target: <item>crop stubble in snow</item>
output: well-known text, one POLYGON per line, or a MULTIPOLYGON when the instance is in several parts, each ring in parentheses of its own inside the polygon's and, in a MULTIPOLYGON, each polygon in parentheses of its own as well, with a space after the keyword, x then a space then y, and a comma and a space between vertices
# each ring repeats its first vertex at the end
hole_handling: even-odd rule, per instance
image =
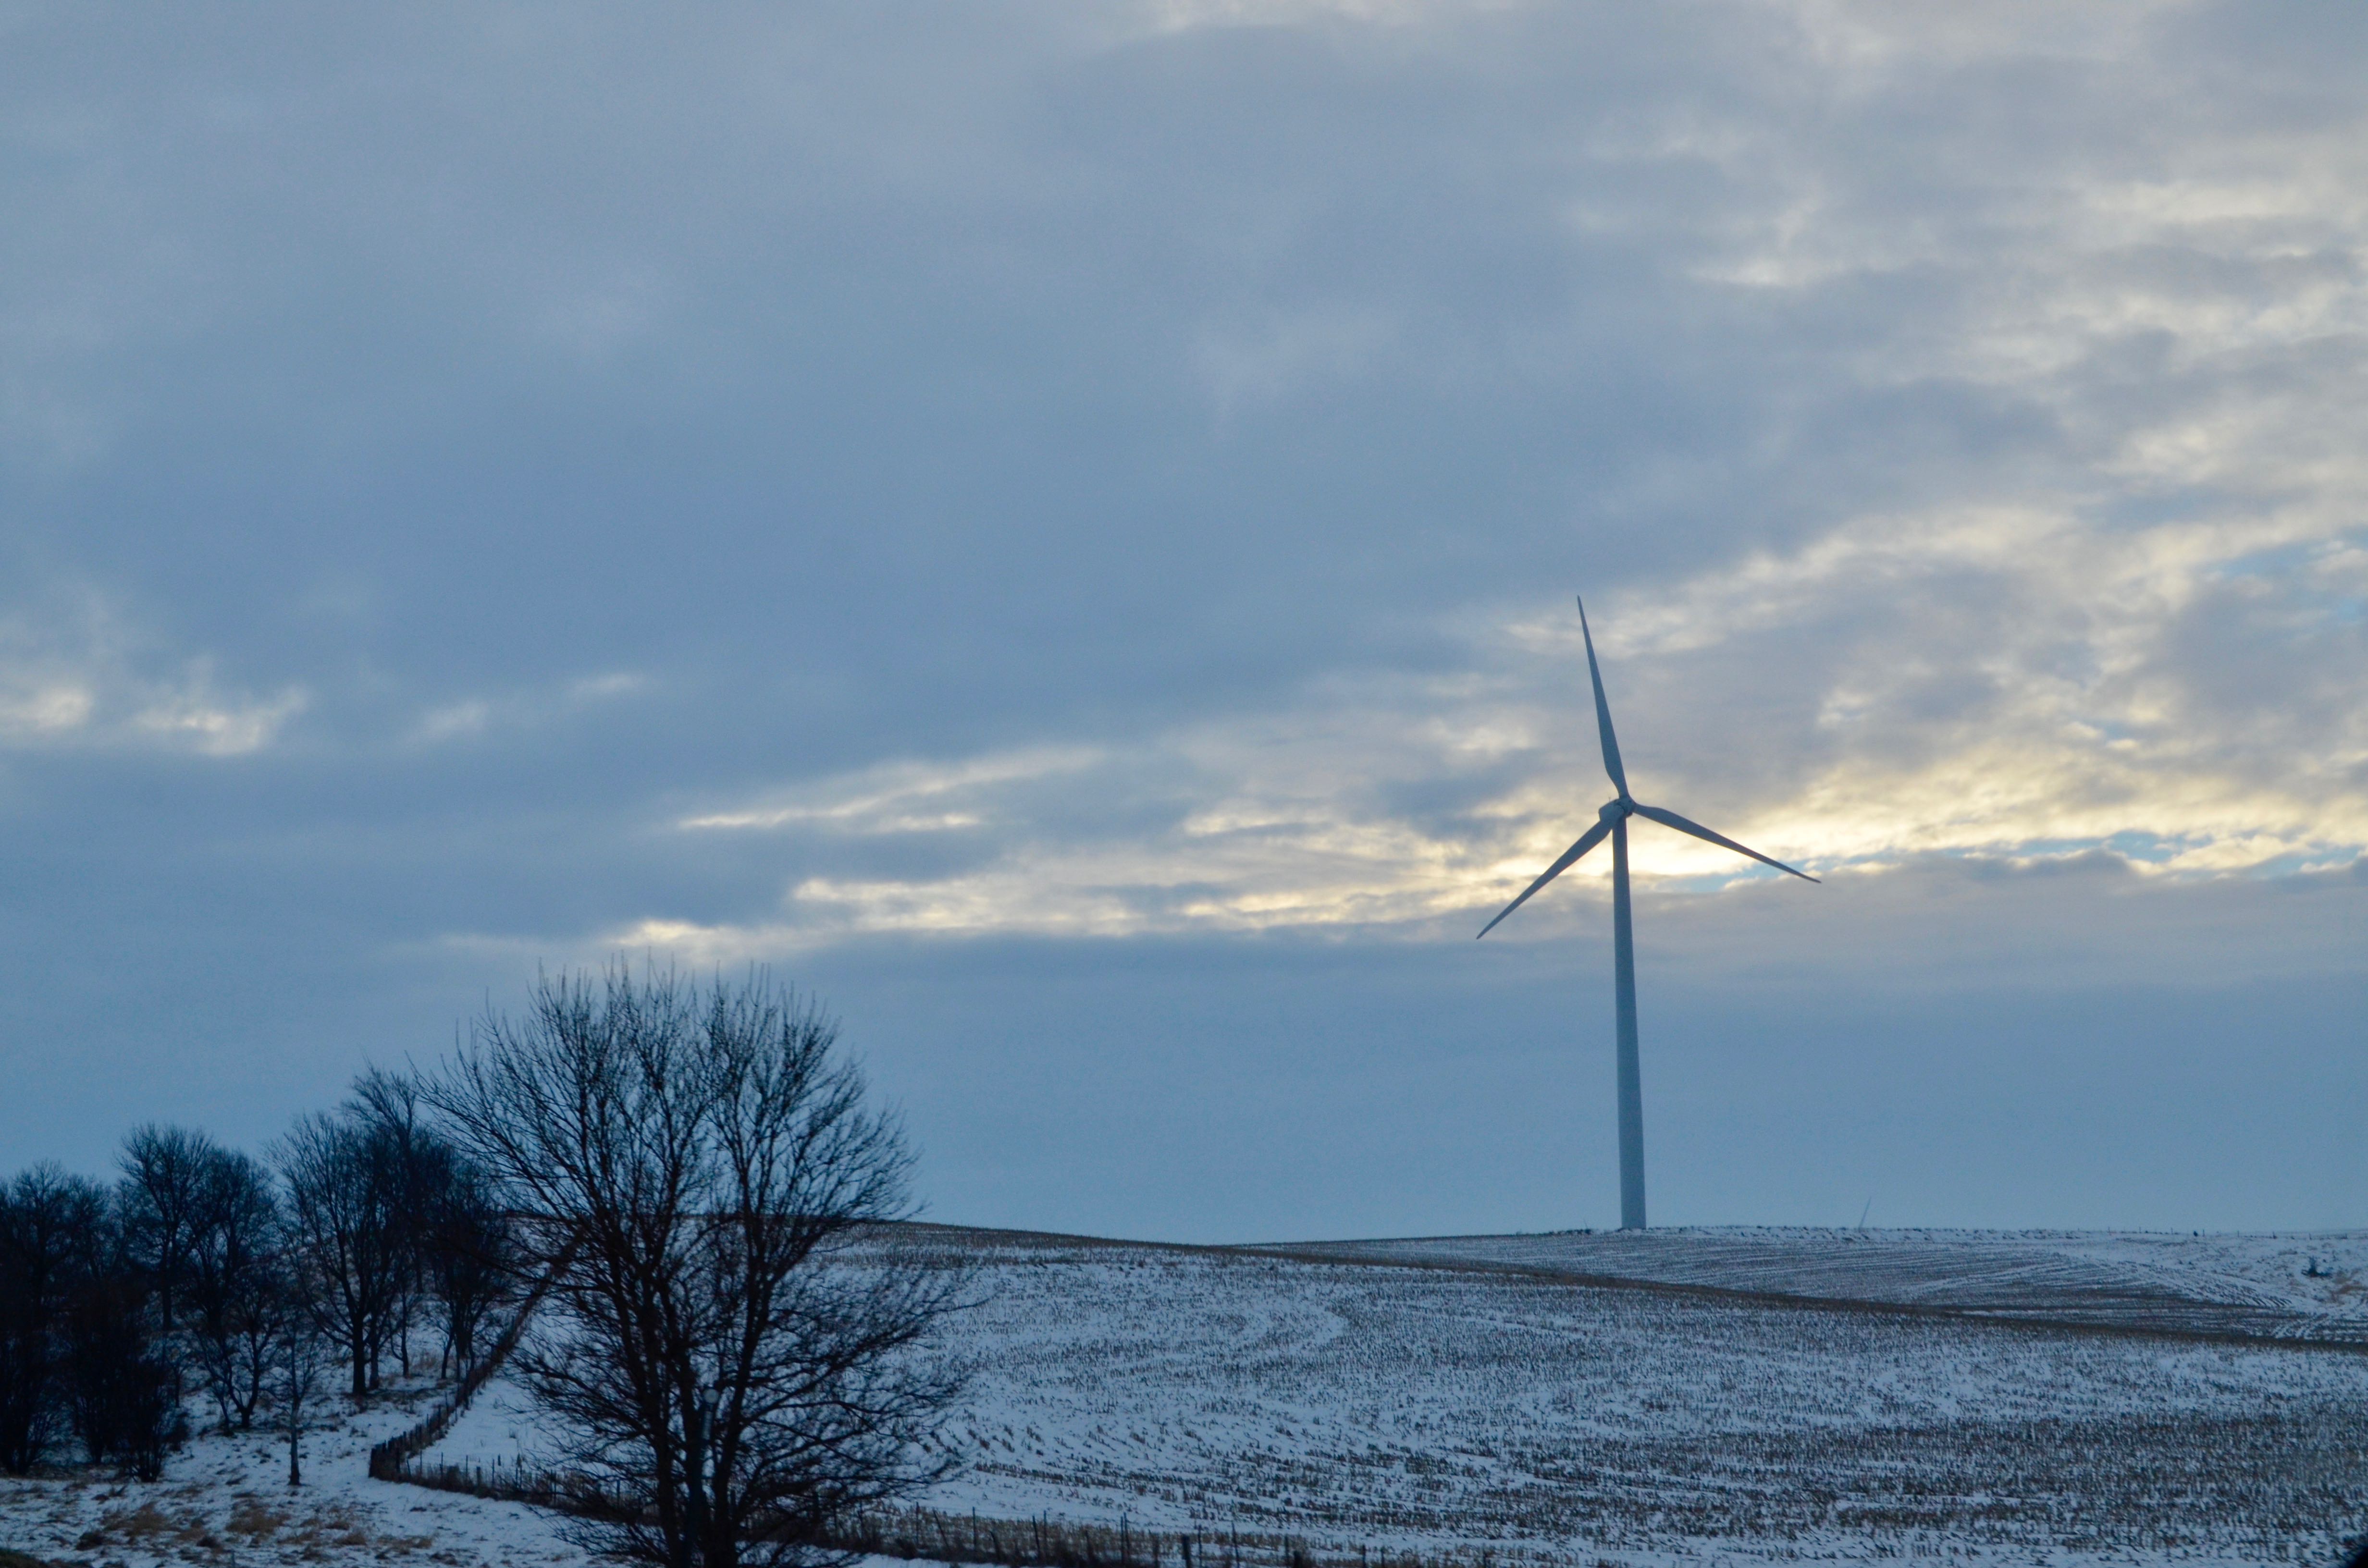
POLYGON ((1824 1300, 1846 1300, 2026 1321, 2258 1338, 2312 1339, 2368 1346, 2368 1235, 2356 1233, 2292 1236, 1721 1227, 1297 1244, 1281 1250, 1299 1255, 1405 1263, 1473 1265, 1824 1300))
POLYGON ((995 1517, 1130 1517, 1153 1528, 1242 1524, 1334 1546, 1442 1551, 1483 1545, 1559 1556, 1576 1550, 1861 1552, 1881 1542, 2281 1561, 2296 1549, 2321 1555, 2368 1521, 2368 1358, 2350 1353, 2133 1338, 1600 1289, 1514 1275, 1326 1264, 1247 1255, 946 1233, 940 1244, 978 1267, 984 1301, 955 1336, 980 1369, 977 1396, 956 1449, 970 1470, 934 1501, 995 1517))

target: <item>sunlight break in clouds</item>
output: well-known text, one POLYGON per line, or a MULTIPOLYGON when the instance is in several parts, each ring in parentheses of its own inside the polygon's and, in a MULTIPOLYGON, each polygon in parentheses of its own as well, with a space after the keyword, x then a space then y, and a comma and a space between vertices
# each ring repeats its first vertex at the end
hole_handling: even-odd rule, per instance
MULTIPOLYGON (((2097 594, 2066 642, 2066 607, 2045 573, 2009 572, 2044 522, 2009 517, 1929 529, 1872 528, 1866 540, 1825 540, 1803 561, 1759 561, 1660 598, 1618 596, 1602 613, 1603 650, 1638 791, 1810 870, 1873 869, 1927 854, 2067 855, 2108 846, 2143 869, 2192 874, 2346 862, 2368 842, 2368 808, 2343 778, 2361 759, 2359 731, 2286 734, 2281 756, 2247 750, 2207 713, 2186 713, 2177 679, 2158 667, 2161 619, 2210 585, 2210 572, 2175 573, 2156 593, 2097 594), (1811 720, 1765 770, 1775 789, 1755 788, 1748 756, 1688 776, 1635 743, 1671 727, 1630 696, 1679 683, 1665 667, 1679 654, 1715 653, 1719 665, 1756 661, 1766 639, 1853 619, 1870 593, 1900 609, 1972 563, 2000 574, 2014 613, 1969 625, 1964 647, 1918 640, 1918 659, 1975 670, 1982 695, 1959 712, 1922 712, 1898 643, 1874 635, 1803 670, 1795 707, 1811 720), (2084 675, 2060 673, 2075 645, 2084 675)), ((995 756, 814 789, 815 804, 710 813, 680 824, 702 830, 816 829, 856 837, 987 826, 996 846, 985 861, 926 880, 802 878, 790 888, 780 921, 759 930, 649 923, 619 939, 734 956, 865 932, 1075 935, 1399 926, 1441 935, 1508 898, 1586 825, 1604 796, 1572 623, 1516 622, 1474 653, 1496 666, 1476 678, 1329 690, 1303 710, 1171 735, 1131 756, 1065 756, 1061 792, 1036 792, 1054 771, 1038 756, 995 756), (1185 799, 1156 834, 1079 843, 1061 806, 1069 790, 1098 788, 1185 799), (1453 806, 1419 818, 1391 808, 1394 792, 1442 791, 1453 806)), ((1716 848, 1647 827, 1634 840, 1639 877, 1756 881, 1761 870, 1716 848)), ((2084 580, 2097 587, 2159 576, 2163 551, 2137 546, 2084 580)), ((1695 725, 1721 723, 1715 673, 1680 698, 1695 725)), ((1574 874, 1602 877, 1609 862, 1598 855, 1574 874)))
MULTIPOLYGON (((2368 717, 2356 699, 2361 540, 2329 532, 2313 507, 2117 531, 2061 511, 1999 506, 1925 516, 1867 516, 1786 554, 1760 553, 1662 589, 1618 593, 1598 608, 1600 643, 1639 791, 1812 870, 1875 869, 1924 855, 2068 856, 2106 848, 2146 870, 2190 875, 2341 865, 2368 846, 2368 717), (2214 691, 2214 615, 2232 619, 2227 647, 2256 634, 2332 650, 2315 687, 2281 669, 2273 689, 2214 691), (1755 686, 1794 722, 1754 723, 1737 710, 1755 686), (1675 732, 1690 744, 1672 756, 1636 744, 1675 732), (1749 733, 1739 752, 1702 744, 1722 733, 1749 733)), ((1327 686, 1297 709, 1170 733, 1128 756, 1081 751, 992 756, 937 768, 908 765, 804 790, 804 803, 704 813, 684 829, 814 829, 858 836, 966 827, 989 829, 995 846, 985 860, 927 879, 803 877, 791 886, 780 923, 758 930, 644 924, 620 939, 735 955, 866 932, 1109 936, 1287 927, 1409 927, 1440 934, 1510 895, 1585 825, 1606 793, 1583 699, 1583 654, 1573 613, 1475 619, 1465 677, 1327 686), (1181 800, 1157 833, 1081 841, 1060 801, 1078 787, 1181 800), (1451 809, 1417 818, 1391 804, 1409 790, 1452 800, 1451 809)), ((1764 874, 1722 850, 1646 830, 1635 841, 1639 875, 1733 881, 1764 874)))
MULTIPOLYGON (((984 829, 985 856, 928 879, 803 876, 789 887, 780 921, 757 929, 647 921, 615 936, 616 943, 735 956, 869 932, 1120 936, 1288 928, 1452 927, 1473 908, 1520 885, 1591 818, 1594 800, 1584 783, 1557 813, 1549 783, 1526 778, 1508 795, 1489 781, 1508 762, 1553 758, 1565 784, 1585 757, 1575 723, 1549 747, 1533 738, 1555 726, 1552 713, 1505 673, 1491 679, 1340 685, 1312 694, 1305 710, 1172 733, 1131 751, 992 756, 940 768, 909 766, 812 790, 815 804, 704 814, 679 824, 683 829, 818 833, 860 840, 958 825, 984 829), (1097 835, 1079 827, 1073 801, 1086 796, 1123 801, 1122 823, 1156 822, 1097 835), (1390 804, 1394 791, 1445 788, 1440 810, 1412 816, 1390 804)), ((1695 874, 1685 841, 1657 833, 1639 839, 1639 867, 1695 874)))
POLYGON ((2356 699, 2357 602, 2328 592, 2360 550, 2301 517, 2270 517, 2119 532, 2082 528, 2070 517, 2006 511, 1945 518, 1872 518, 1787 557, 1759 556, 1664 594, 1626 596, 1605 623, 1606 654, 1650 659, 1748 643, 1793 626, 1822 631, 1816 729, 1829 761, 1770 812, 1782 835, 1810 844, 1821 863, 1925 851, 2017 852, 2035 841, 2095 846, 2125 835, 2146 835, 2163 847, 2139 862, 2175 869, 2237 870, 2287 858, 2347 859, 2368 842, 2368 804, 2359 782, 2368 754, 2368 714, 2356 699), (2262 687, 2228 704, 2198 672, 2187 663, 2215 612, 2322 655, 2260 676, 2262 687))

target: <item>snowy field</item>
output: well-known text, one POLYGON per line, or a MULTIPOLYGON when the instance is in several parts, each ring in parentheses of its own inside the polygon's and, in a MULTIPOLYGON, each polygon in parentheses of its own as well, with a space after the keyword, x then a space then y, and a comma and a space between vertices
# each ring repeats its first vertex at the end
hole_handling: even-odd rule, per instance
MULTIPOLYGON (((1304 1537, 1320 1551, 1382 1551, 1630 1562, 1973 1552, 2003 1561, 2328 1561, 2340 1536, 2368 1527, 2368 1355, 2162 1340, 1585 1287, 1517 1272, 1312 1263, 1297 1257, 947 1232, 941 1256, 976 1269, 982 1305, 959 1324, 957 1346, 980 1369, 972 1412, 953 1430, 964 1474, 931 1499, 939 1508, 1016 1520, 1043 1514, 1164 1530, 1237 1528, 1304 1537)), ((498 1382, 428 1459, 489 1466, 534 1458, 532 1417, 498 1382)))
POLYGON ((1848 1230, 1738 1227, 1304 1244, 1275 1249, 1288 1254, 1435 1264, 1472 1264, 1832 1300, 1864 1301, 2037 1320, 2262 1337, 2311 1338, 2368 1344, 2368 1232, 2279 1236, 1919 1230, 1848 1230))
POLYGON ((1304 1535, 1320 1549, 1458 1550, 1627 1562, 1979 1552, 2000 1561, 2331 1561, 2340 1539, 2368 1528, 2368 1356, 2340 1351, 2199 1343, 1590 1288, 1515 1273, 1314 1264, 1291 1258, 1010 1238, 972 1246, 988 1299, 961 1332, 982 1371, 973 1416, 959 1428, 968 1475, 942 1491, 939 1506, 1011 1518, 1042 1511, 1167 1528, 1238 1522, 1304 1535))
MULTIPOLYGON (((1588 1285, 1530 1271, 1601 1272, 1602 1244, 1663 1238, 1528 1237, 1413 1244, 1426 1267, 937 1230, 920 1239, 943 1264, 971 1269, 981 1304, 958 1323, 953 1346, 978 1369, 973 1403, 950 1433, 964 1471, 929 1500, 945 1510, 1302 1537, 1319 1555, 1355 1560, 1360 1548, 1478 1562, 1652 1564, 1930 1557, 2009 1564, 2336 1562, 2340 1540, 2368 1529, 2368 1354, 2285 1343, 2252 1346, 1588 1285)), ((283 1451, 264 1439, 199 1439, 152 1488, 69 1478, 0 1484, 0 1545, 73 1562, 558 1562, 583 1559, 531 1509, 367 1480, 366 1448, 411 1419, 401 1398, 308 1442, 308 1487, 290 1503, 283 1451)), ((2023 1249, 2147 1274, 2176 1299, 2205 1299, 2227 1278, 2276 1299, 2285 1243, 2218 1239, 2213 1251, 2160 1238, 1883 1235, 1845 1243, 1824 1232, 1818 1246, 1893 1249, 1856 1277, 1914 1290, 1915 1246, 1947 1251, 1948 1288, 1910 1301, 1961 1301, 1966 1279, 1999 1275, 2023 1249)), ((494 1466, 536 1456, 535 1419, 514 1389, 496 1379, 427 1460, 494 1466)), ((1656 1256, 1673 1269, 1702 1237, 1805 1258, 1811 1233, 1679 1233, 1656 1256)), ((2362 1263, 2360 1241, 2301 1243, 2300 1312, 2318 1281, 2362 1263)), ((1685 1281, 1770 1289, 1771 1264, 1748 1278, 1685 1281)))

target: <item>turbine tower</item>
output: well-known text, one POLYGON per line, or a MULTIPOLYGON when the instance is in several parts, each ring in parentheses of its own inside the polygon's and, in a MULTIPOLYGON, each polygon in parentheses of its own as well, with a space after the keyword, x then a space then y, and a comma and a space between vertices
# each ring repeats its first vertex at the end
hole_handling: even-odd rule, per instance
POLYGON ((1630 794, 1581 598, 1579 605, 1605 770, 1618 793, 1600 809, 1598 821, 1477 934, 1482 937, 1554 879, 1610 836, 1613 850, 1613 914, 1622 1229, 1645 1229, 1641 1093, 1629 869, 1627 818, 1636 815, 1726 848, 1809 881, 1818 880, 1668 810, 1636 801, 1630 794))

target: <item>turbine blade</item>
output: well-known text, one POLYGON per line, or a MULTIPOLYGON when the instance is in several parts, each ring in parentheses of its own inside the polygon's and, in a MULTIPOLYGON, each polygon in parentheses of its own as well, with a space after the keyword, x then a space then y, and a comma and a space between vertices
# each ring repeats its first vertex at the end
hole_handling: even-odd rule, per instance
POLYGON ((1816 882, 1820 880, 1706 828, 1673 812, 1639 803, 1634 807, 1636 813, 1676 830, 1725 847, 1800 878, 1816 882))
POLYGON ((1611 830, 1614 819, 1607 818, 1600 821, 1575 843, 1521 893, 1483 928, 1474 938, 1482 937, 1549 882, 1603 840, 1611 830))
POLYGON ((1581 597, 1578 603, 1599 726, 1602 756, 1607 773, 1622 799, 1629 799, 1629 790, 1588 624, 1581 597))

